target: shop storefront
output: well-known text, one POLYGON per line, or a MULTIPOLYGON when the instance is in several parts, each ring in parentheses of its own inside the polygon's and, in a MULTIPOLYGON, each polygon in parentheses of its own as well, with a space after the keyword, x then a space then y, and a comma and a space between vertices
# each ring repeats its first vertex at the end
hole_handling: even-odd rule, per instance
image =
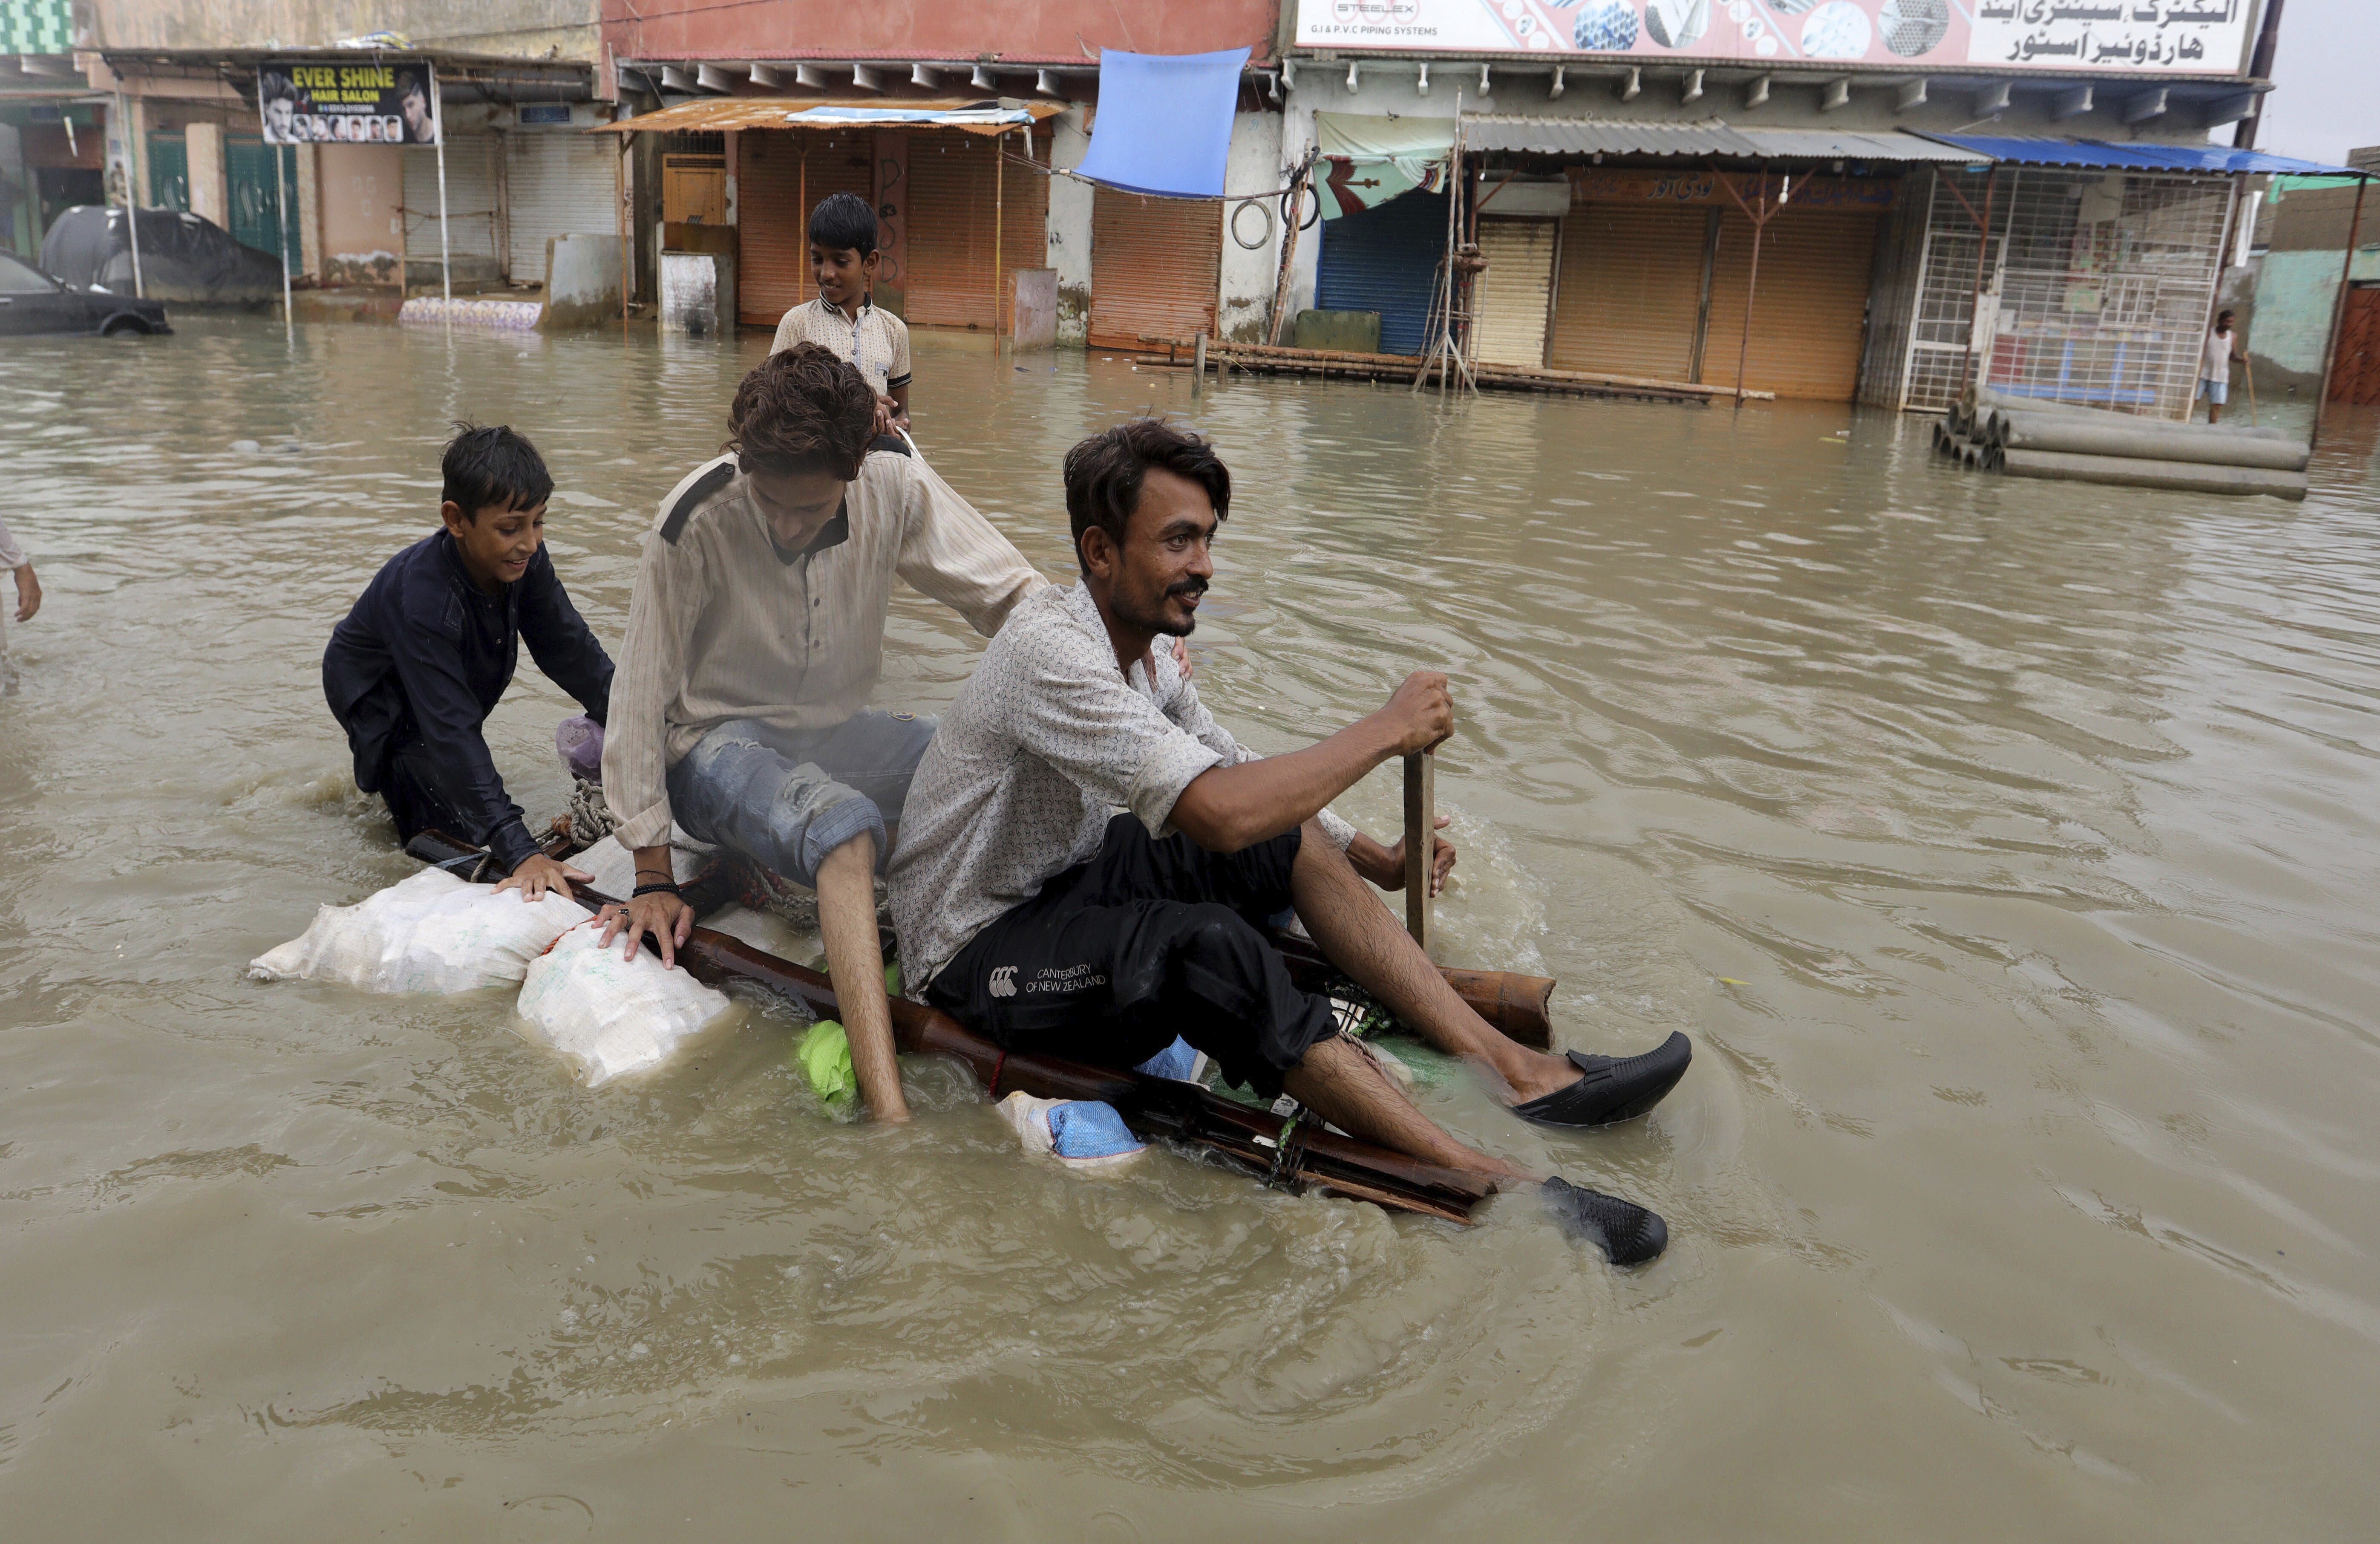
POLYGON ((601 109, 592 104, 525 104, 516 110, 514 125, 503 133, 504 223, 510 279, 516 283, 544 283, 548 240, 572 235, 616 235, 620 229, 619 146, 611 136, 585 133, 583 128, 598 121, 601 109))
POLYGON ((1896 178, 1765 176, 1752 172, 1679 172, 1589 166, 1572 170, 1572 207, 1563 223, 1548 359, 1554 368, 1727 386, 1742 385, 1790 398, 1849 402, 1856 391, 1877 225, 1897 196, 1896 178), (1757 281, 1753 271, 1755 220, 1764 208, 1757 281))
POLYGON ((1138 349, 1160 340, 1185 340, 1216 331, 1221 243, 1221 212, 1213 201, 1148 197, 1101 187, 1095 193, 1092 226, 1092 281, 1088 340, 1093 348, 1138 349))
POLYGON ((483 284, 503 278, 502 203, 498 188, 499 152, 495 135, 486 132, 449 131, 444 150, 443 246, 442 233, 439 151, 409 146, 402 149, 404 251, 410 284, 437 284, 442 256, 451 261, 454 283, 483 284))
POLYGON ((1447 193, 1415 189, 1379 204, 1319 223, 1321 252, 1318 262, 1315 303, 1317 310, 1379 313, 1381 352, 1417 356, 1424 346, 1448 232, 1447 193))
POLYGON ((1911 316, 1898 358, 1872 361, 1871 402, 1912 410, 1938 411, 1949 406, 1982 358, 1985 383, 2005 391, 2180 419, 2188 414, 2222 266, 2237 188, 2231 176, 2090 167, 2003 164, 1970 171, 1943 169, 1915 186, 1926 213, 1922 226, 1906 237, 1916 248, 1890 305, 1911 316))

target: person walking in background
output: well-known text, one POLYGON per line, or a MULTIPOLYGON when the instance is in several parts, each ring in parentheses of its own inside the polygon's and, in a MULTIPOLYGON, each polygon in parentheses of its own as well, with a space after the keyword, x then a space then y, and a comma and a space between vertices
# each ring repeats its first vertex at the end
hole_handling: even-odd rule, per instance
MULTIPOLYGON (((15 620, 20 624, 30 621, 40 609, 42 596, 34 567, 4 522, 0 520, 0 567, 13 570, 18 599, 14 611, 15 620)), ((14 693, 18 679, 6 650, 6 602, 0 602, 0 697, 14 693)))
POLYGON ((2231 361, 2239 355, 2234 346, 2233 311, 2227 310, 2219 313, 2204 342, 2198 395, 2208 402, 2208 424, 2218 422, 2221 409, 2228 400, 2228 389, 2231 361))

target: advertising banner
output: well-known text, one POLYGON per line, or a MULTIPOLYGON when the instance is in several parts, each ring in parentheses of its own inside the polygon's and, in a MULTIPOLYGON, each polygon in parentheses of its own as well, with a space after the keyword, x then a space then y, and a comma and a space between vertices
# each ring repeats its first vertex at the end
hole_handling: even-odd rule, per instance
POLYGON ((1641 64, 1673 59, 1682 62, 1973 67, 2128 73, 2239 74, 2244 69, 2255 0, 1297 0, 1296 46, 1327 49, 1603 56, 1641 64))
POLYGON ((441 126, 438 92, 432 67, 428 61, 372 62, 284 60, 265 62, 259 69, 260 104, 267 143, 381 143, 428 146, 439 143, 441 126))

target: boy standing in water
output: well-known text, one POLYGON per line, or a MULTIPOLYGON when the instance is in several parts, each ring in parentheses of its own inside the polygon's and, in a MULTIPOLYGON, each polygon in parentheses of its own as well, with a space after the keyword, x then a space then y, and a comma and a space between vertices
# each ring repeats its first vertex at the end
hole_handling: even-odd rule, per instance
POLYGON ((2198 395, 2208 403, 2208 424, 2219 422, 2219 413, 2227 402, 2230 364, 2235 357, 2233 323, 2234 311, 2227 310, 2219 313, 2204 342, 2198 395))
POLYGON ((443 451, 442 529, 390 558, 335 630, 322 661, 329 707, 349 737, 358 785, 383 797, 403 843, 431 826, 488 849, 531 901, 583 874, 541 853, 497 774, 481 728, 512 679, 522 641, 547 676, 575 697, 599 724, 606 718, 613 664, 572 604, 541 542, 552 479, 532 444, 508 428, 464 428, 443 451))
POLYGON ((781 353, 802 342, 818 344, 858 369, 879 401, 877 433, 891 442, 874 448, 906 450, 893 431, 908 427, 911 371, 909 336, 904 321, 874 306, 870 293, 881 263, 877 215, 865 201, 846 191, 824 199, 812 213, 809 223, 810 261, 820 296, 786 311, 777 328, 771 353, 781 353))
MULTIPOLYGON (((30 621, 42 606, 42 592, 33 566, 4 522, 0 522, 0 568, 13 570, 17 593, 15 618, 19 624, 30 621)), ((6 602, 0 602, 0 695, 8 695, 16 689, 16 675, 7 656, 5 617, 6 614, 6 602)))

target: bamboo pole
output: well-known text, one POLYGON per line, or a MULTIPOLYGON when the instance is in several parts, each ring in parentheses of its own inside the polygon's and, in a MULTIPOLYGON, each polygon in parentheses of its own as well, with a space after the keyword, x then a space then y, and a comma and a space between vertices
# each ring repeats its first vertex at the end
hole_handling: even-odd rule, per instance
POLYGON ((1001 268, 1004 210, 1004 144, 1005 129, 993 139, 995 168, 995 225, 991 256, 992 280, 992 330, 997 354, 1001 342, 1001 268))
POLYGON ((2338 345, 2352 280, 2352 265, 2360 237, 2362 213, 2370 178, 2364 176, 2359 179, 2342 266, 2342 277, 2335 301, 2332 320, 2325 344, 2322 371, 2308 442, 2310 450, 2318 440, 2331 390, 2338 345))
POLYGON ((438 136, 435 148, 441 230, 442 291, 447 309, 446 322, 452 323, 451 253, 448 225, 448 209, 443 112, 439 115, 438 136))

